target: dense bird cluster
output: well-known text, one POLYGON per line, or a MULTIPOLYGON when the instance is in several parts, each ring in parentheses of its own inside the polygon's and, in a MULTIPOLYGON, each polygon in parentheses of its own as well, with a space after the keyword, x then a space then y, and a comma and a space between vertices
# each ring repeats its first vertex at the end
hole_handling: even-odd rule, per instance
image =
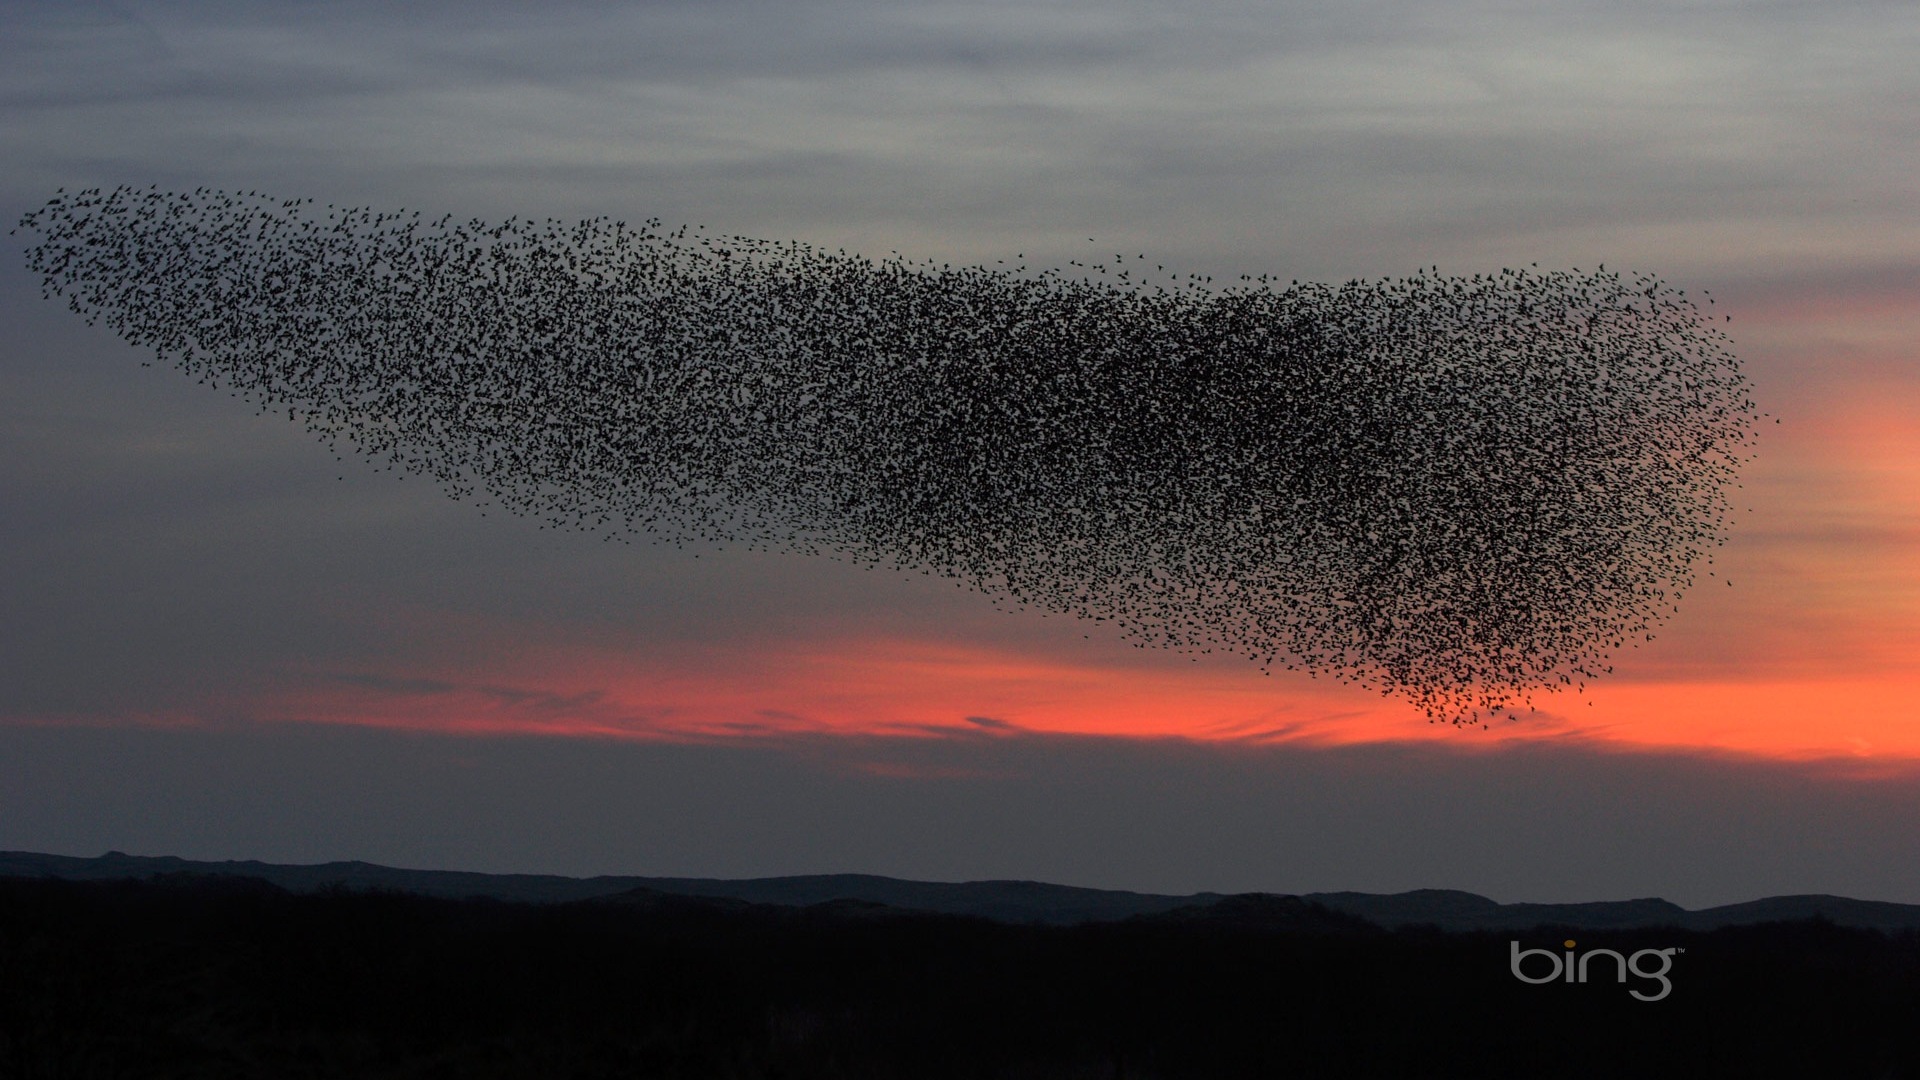
POLYGON ((1520 270, 1327 285, 1247 279, 1224 289, 1197 277, 1150 286, 1139 258, 1070 271, 920 264, 615 220, 466 222, 221 192, 122 188, 62 194, 21 222, 39 238, 27 256, 49 295, 181 368, 373 457, 555 524, 683 540, 702 538, 931 570, 1006 601, 1110 623, 1143 646, 1235 652, 1402 694, 1436 718, 1462 720, 1605 672, 1611 652, 1664 619, 1721 533, 1730 482, 1752 443, 1754 408, 1725 336, 1683 295, 1648 277, 1520 270))

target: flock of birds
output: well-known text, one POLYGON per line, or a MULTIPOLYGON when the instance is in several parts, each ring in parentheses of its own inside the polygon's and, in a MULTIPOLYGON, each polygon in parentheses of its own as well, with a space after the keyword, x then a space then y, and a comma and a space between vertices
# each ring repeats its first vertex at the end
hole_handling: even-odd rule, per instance
POLYGON ((1606 673, 1612 652, 1665 619, 1723 533, 1729 487, 1753 443, 1755 410, 1725 334, 1682 294, 1646 276, 1528 270, 1324 284, 1246 278, 1228 288, 1197 277, 1149 287, 1137 258, 1069 271, 914 263, 609 219, 458 221, 203 189, 188 194, 124 187, 62 193, 20 223, 39 238, 27 255, 47 294, 183 370, 379 460, 555 525, 684 542, 696 538, 932 571, 998 599, 1107 623, 1143 647, 1233 652, 1402 695, 1435 719, 1465 723, 1606 673))

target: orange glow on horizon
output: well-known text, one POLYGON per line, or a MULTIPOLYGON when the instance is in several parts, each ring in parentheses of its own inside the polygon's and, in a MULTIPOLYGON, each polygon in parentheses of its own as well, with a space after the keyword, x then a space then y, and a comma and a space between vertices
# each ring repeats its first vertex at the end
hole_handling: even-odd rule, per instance
POLYGON ((1191 672, 1095 667, 1061 661, 902 641, 867 641, 789 650, 757 650, 728 673, 715 673, 710 653, 698 665, 659 655, 645 666, 613 653, 558 654, 495 668, 491 679, 311 681, 302 689, 256 705, 255 714, 276 720, 359 724, 443 734, 596 737, 688 742, 777 740, 797 736, 940 738, 1074 736, 1318 747, 1410 741, 1467 754, 1545 741, 1609 751, 1699 752, 1788 761, 1839 759, 1905 769, 1920 767, 1920 730, 1909 704, 1920 697, 1920 672, 1829 680, 1617 683, 1536 699, 1538 711, 1464 730, 1432 722, 1399 699, 1290 672, 1271 676, 1196 666, 1191 672))
POLYGON ((1762 510, 1735 522, 1730 541, 1656 640, 1615 653, 1618 674, 1573 693, 1537 697, 1538 711, 1464 731, 1432 722, 1400 699, 1291 671, 1262 677, 1250 662, 1212 658, 1201 664, 1129 650, 1067 650, 1065 643, 1008 646, 854 633, 773 643, 581 644, 564 628, 459 625, 426 615, 421 638, 459 640, 467 658, 422 677, 329 681, 319 672, 264 706, 264 715, 448 732, 515 733, 706 741, 825 735, 912 737, 1078 736, 1320 746, 1409 741, 1467 753, 1546 740, 1603 750, 1696 752, 1788 760, 1828 759, 1920 765, 1920 417, 1899 395, 1864 392, 1807 413, 1769 442, 1745 480, 1762 510), (556 643, 528 650, 528 639, 556 643))
POLYGON ((1314 747, 1413 742, 1466 754, 1549 741, 1603 751, 1723 754, 1782 761, 1837 760, 1903 770, 1920 769, 1920 409, 1898 387, 1865 387, 1816 403, 1763 431, 1759 458, 1746 472, 1729 540, 1655 641, 1615 652, 1616 675, 1574 693, 1537 697, 1538 711, 1464 731, 1433 722, 1398 698, 1291 671, 1262 676, 1250 662, 1214 657, 1201 663, 1097 643, 1080 649, 1080 631, 1011 648, 975 626, 923 632, 826 625, 807 639, 654 642, 620 638, 620 628, 515 623, 439 612, 369 612, 420 645, 371 671, 306 670, 261 676, 214 697, 118 722, 182 727, 217 715, 267 721, 354 724, 431 733, 743 742, 817 736, 920 738, 1086 737, 1314 747))

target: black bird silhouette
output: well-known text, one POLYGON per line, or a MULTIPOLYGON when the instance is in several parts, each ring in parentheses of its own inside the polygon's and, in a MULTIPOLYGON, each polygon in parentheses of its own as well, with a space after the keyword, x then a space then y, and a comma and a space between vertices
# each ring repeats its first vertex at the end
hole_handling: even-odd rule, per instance
POLYGON ((39 238, 26 257, 48 294, 182 369, 395 467, 435 477, 456 497, 481 496, 550 524, 679 543, 699 537, 938 572, 997 598, 1111 624, 1143 647, 1230 651, 1403 695, 1433 718, 1462 723, 1606 672, 1610 652, 1664 620, 1722 534, 1729 485, 1753 446, 1754 408, 1726 335, 1679 292, 1648 276, 1529 270, 1278 287, 1266 276, 1217 290, 1201 275, 1174 289, 1016 269, 923 264, 614 220, 465 222, 200 189, 188 195, 125 187, 62 193, 20 223, 39 238))

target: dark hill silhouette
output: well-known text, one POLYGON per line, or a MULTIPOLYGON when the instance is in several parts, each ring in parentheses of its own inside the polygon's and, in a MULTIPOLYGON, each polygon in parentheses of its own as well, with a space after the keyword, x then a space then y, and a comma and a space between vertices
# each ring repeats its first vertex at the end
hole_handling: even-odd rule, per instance
POLYGON ((1890 931, 1915 928, 1920 906, 1877 901, 1866 901, 1823 894, 1808 894, 1771 897, 1689 913, 1687 927, 1703 929, 1822 918, 1844 927, 1890 931))
POLYGON ((861 901, 903 910, 982 917, 1002 922, 1062 925, 1116 920, 1217 901, 1220 894, 1204 893, 1181 897, 1015 881, 952 883, 921 882, 858 874, 814 875, 735 880, 624 876, 575 878, 553 875, 494 874, 392 868, 356 861, 306 865, 284 865, 251 861, 196 862, 175 857, 146 857, 114 852, 93 859, 23 852, 0 852, 0 876, 101 880, 134 879, 181 872, 258 878, 293 892, 312 892, 323 888, 384 889, 452 899, 475 897, 538 903, 553 903, 613 897, 636 890, 802 907, 837 901, 861 901))
POLYGON ((1215 920, 1285 921, 1309 905, 1387 929, 1428 925, 1451 931, 1524 930, 1539 926, 1616 930, 1669 927, 1697 930, 1821 918, 1843 927, 1880 930, 1920 929, 1920 906, 1825 895, 1780 896, 1692 911, 1658 898, 1566 904, 1504 903, 1458 890, 1417 890, 1396 894, 1335 892, 1283 897, 1261 894, 1226 895, 1209 892, 1180 896, 1076 887, 1028 881, 922 882, 855 873, 745 879, 501 874, 393 868, 357 861, 292 866, 254 861, 207 862, 110 852, 95 859, 26 852, 0 852, 0 877, 55 878, 78 881, 144 879, 173 875, 256 879, 296 894, 338 889, 399 892, 449 899, 482 898, 538 904, 598 900, 657 907, 671 896, 803 908, 821 906, 968 916, 1004 923, 1058 925, 1113 922, 1144 916, 1168 916, 1176 921, 1215 920), (1299 910, 1278 902, 1298 902, 1299 910))
POLYGON ((1313 900, 1293 895, 1253 893, 1226 896, 1210 903, 1185 906, 1163 913, 1135 916, 1130 922, 1141 925, 1180 926, 1228 932, 1289 932, 1329 935, 1379 934, 1383 932, 1379 926, 1358 916, 1337 911, 1313 900))
MULTIPOLYGON (((1386 928, 1428 924, 1451 930, 1519 929, 1548 924, 1597 929, 1663 926, 1694 926, 1698 917, 1720 909, 1692 912, 1659 898, 1622 901, 1555 904, 1520 903, 1501 904, 1476 894, 1453 890, 1417 890, 1399 894, 1371 894, 1352 892, 1313 894, 1313 899, 1333 909, 1353 914, 1386 928)), ((1909 917, 1920 921, 1920 906, 1912 906, 1909 917)))
MULTIPOLYGON (((733 1077, 739 1080, 1268 1080, 1275 1077, 1615 1080, 1619 1077, 1920 1078, 1920 934, 1847 928, 1816 919, 1694 930, 1672 927, 1580 931, 1582 947, 1672 958, 1660 1001, 1634 997, 1657 977, 1525 982, 1511 968, 1516 935, 1546 951, 1569 932, 1388 930, 1299 896, 1244 894, 1135 917, 1070 926, 1019 925, 840 898, 802 906, 636 889, 560 904, 432 897, 384 889, 329 886, 297 893, 253 876, 173 870, 139 879, 0 878, 0 1077, 382 1077, 386 1078, 733 1077)), ((1486 918, 1501 906, 1466 893, 1428 894, 1486 918)), ((1757 914, 1787 914, 1804 897, 1757 914)))

